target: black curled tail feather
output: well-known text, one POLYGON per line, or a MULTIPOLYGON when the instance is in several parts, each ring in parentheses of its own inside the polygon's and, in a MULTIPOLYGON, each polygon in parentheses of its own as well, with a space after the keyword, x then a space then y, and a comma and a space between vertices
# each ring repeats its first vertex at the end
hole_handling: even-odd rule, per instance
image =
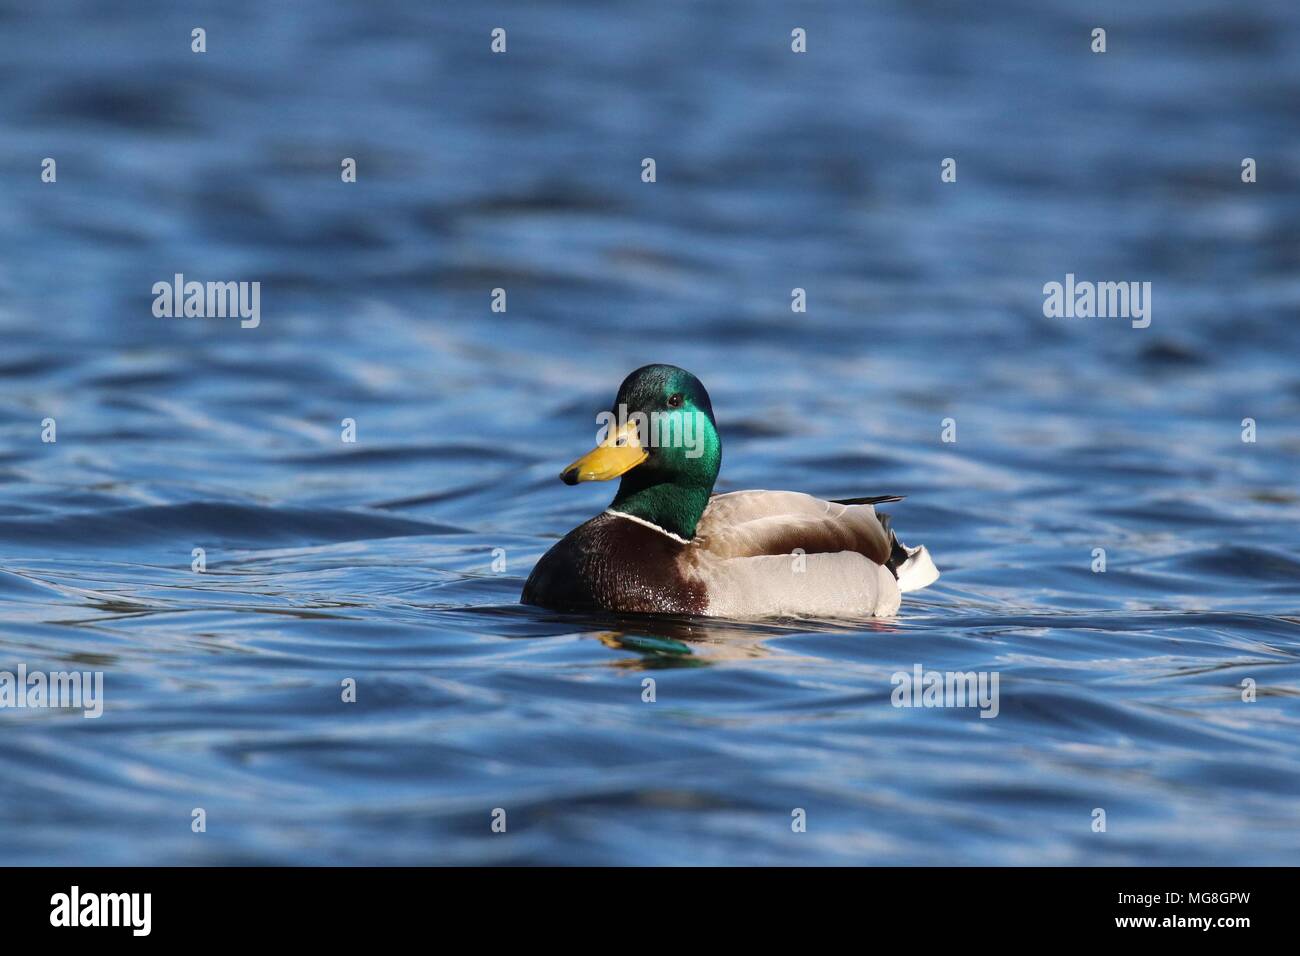
MULTIPOLYGON (((877 518, 888 535, 890 544, 890 554, 885 564, 897 580, 898 577, 898 569, 909 557, 908 553, 898 540, 891 527, 891 516, 883 513, 878 513, 877 518)), ((899 500, 896 496, 893 500, 899 500)))
MULTIPOLYGON (((877 512, 877 517, 889 537, 890 547, 890 554, 885 564, 897 580, 898 574, 898 567, 911 557, 898 540, 890 526, 891 517, 887 514, 877 512)), ((878 495, 843 499, 832 499, 833 503, 848 505, 877 504, 898 502, 904 500, 905 496, 897 495, 878 495)))

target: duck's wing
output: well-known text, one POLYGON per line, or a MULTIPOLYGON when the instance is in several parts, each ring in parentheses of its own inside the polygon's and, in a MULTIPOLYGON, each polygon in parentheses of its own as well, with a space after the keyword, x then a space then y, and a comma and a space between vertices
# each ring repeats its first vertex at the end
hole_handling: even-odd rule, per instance
POLYGON ((794 554, 799 551, 807 555, 856 551, 879 566, 889 564, 895 540, 871 503, 849 504, 825 500, 797 492, 755 490, 716 495, 711 499, 696 529, 697 545, 712 556, 725 559, 794 554))

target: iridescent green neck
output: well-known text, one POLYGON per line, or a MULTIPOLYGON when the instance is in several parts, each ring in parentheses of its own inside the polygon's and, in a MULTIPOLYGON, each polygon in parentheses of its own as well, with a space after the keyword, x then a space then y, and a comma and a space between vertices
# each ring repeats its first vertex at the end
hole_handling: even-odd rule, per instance
POLYGON ((682 485, 669 481, 629 488, 631 476, 624 477, 617 495, 609 508, 652 523, 675 535, 690 540, 694 535, 696 527, 708 503, 712 487, 682 485))
POLYGON ((707 505, 720 467, 721 445, 712 423, 708 421, 700 454, 688 458, 683 448, 658 448, 652 461, 625 474, 611 508, 652 523, 682 538, 692 539, 699 521, 707 505))

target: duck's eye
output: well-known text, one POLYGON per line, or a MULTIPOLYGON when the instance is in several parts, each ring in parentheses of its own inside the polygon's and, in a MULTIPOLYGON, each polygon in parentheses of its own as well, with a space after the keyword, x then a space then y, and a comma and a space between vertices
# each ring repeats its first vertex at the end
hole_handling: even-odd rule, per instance
POLYGON ((683 403, 683 397, 681 393, 674 393, 669 397, 668 402, 669 407, 674 408, 680 407, 683 403))

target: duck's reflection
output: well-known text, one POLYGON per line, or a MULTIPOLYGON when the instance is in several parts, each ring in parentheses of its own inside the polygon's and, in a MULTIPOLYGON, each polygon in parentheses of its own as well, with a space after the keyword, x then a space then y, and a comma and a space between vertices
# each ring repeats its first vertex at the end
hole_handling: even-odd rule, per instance
POLYGON ((521 605, 500 605, 463 609, 475 615, 489 615, 495 618, 494 631, 504 636, 528 638, 579 635, 592 638, 609 648, 629 652, 635 655, 610 662, 612 666, 637 669, 702 666, 721 661, 763 658, 779 654, 786 660, 798 660, 803 656, 791 648, 777 646, 778 639, 813 634, 841 635, 845 641, 877 634, 899 632, 898 624, 891 619, 874 617, 857 620, 788 619, 761 621, 663 615, 608 615, 552 612, 521 605))
POLYGON ((877 619, 855 622, 794 621, 760 624, 749 622, 707 619, 647 618, 616 629, 603 629, 589 633, 607 647, 635 652, 639 657, 621 659, 614 666, 636 668, 698 666, 720 661, 763 658, 779 653, 787 660, 797 660, 801 656, 787 649, 778 650, 772 645, 780 638, 815 632, 842 633, 846 639, 868 632, 894 632, 898 629, 887 620, 877 619))
POLYGON ((772 651, 763 644, 771 635, 754 634, 752 630, 709 623, 655 622, 652 626, 626 630, 607 630, 592 632, 592 636, 609 648, 631 651, 639 656, 614 661, 614 666, 636 669, 693 666, 700 666, 720 660, 752 659, 768 656, 772 651))

